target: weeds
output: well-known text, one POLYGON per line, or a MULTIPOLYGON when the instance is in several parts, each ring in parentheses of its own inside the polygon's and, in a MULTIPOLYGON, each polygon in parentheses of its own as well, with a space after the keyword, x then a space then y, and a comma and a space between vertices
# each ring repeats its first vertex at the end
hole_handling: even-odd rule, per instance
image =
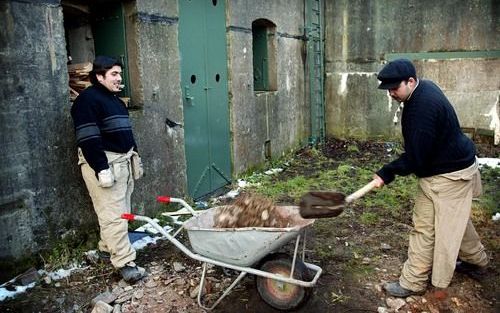
POLYGON ((55 245, 53 249, 46 251, 40 252, 40 257, 43 262, 45 270, 50 271, 67 266, 72 263, 78 262, 78 261, 83 259, 85 251, 89 250, 90 243, 95 244, 95 240, 88 240, 88 238, 84 240, 79 240, 76 236, 71 238, 67 238, 63 240, 58 241, 55 245))
MULTIPOLYGON (((321 167, 326 169, 318 173, 307 173, 287 176, 288 174, 286 170, 280 175, 276 177, 259 173, 244 178, 253 184, 246 190, 266 196, 274 200, 278 200, 283 197, 290 198, 297 202, 303 194, 311 190, 335 190, 348 194, 353 192, 362 187, 372 179, 373 173, 382 165, 375 163, 365 163, 361 167, 356 165, 352 160, 338 163, 333 163, 329 160, 325 158, 313 160, 321 163, 321 167)), ((406 177, 399 177, 392 183, 388 186, 377 190, 356 202, 366 208, 373 208, 382 209, 387 212, 392 216, 401 216, 401 209, 408 210, 407 206, 412 203, 416 190, 416 179, 412 176, 406 177)), ((374 221, 374 216, 368 215, 369 217, 366 222, 374 221)))
POLYGON ((344 295, 340 292, 340 294, 338 294, 332 291, 331 293, 330 302, 333 303, 344 303, 349 300, 349 298, 348 296, 344 295))
POLYGON ((483 193, 481 197, 479 202, 482 209, 490 216, 500 212, 500 167, 492 168, 488 166, 485 166, 480 169, 483 187, 483 193))
POLYGON ((360 222, 363 224, 368 225, 372 225, 376 224, 379 220, 379 215, 373 212, 363 212, 361 216, 360 217, 360 222))

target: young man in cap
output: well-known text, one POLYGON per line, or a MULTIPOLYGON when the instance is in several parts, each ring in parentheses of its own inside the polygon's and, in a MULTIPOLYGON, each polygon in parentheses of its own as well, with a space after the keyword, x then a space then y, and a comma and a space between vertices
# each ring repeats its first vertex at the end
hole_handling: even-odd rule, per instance
POLYGON ((128 239, 128 222, 120 218, 122 213, 130 213, 130 200, 134 185, 134 178, 139 178, 142 174, 142 165, 132 161, 131 158, 138 158, 136 142, 133 135, 128 113, 125 105, 117 95, 121 88, 122 64, 115 59, 105 56, 99 56, 95 59, 90 76, 92 86, 86 89, 80 94, 72 105, 71 112, 74 123, 78 148, 79 163, 83 178, 93 203, 94 209, 97 215, 100 228, 99 255, 109 258, 113 266, 119 270, 124 280, 132 284, 145 276, 145 270, 134 263, 136 252, 128 239))
POLYGON ((404 264, 399 281, 387 283, 384 287, 388 294, 398 297, 404 297, 425 292, 429 273, 432 271, 431 284, 439 288, 445 288, 450 284, 455 268, 484 270, 488 262, 488 258, 470 219, 472 198, 481 195, 481 181, 475 156, 476 152, 474 144, 461 130, 455 111, 446 97, 436 84, 428 80, 417 79, 415 66, 408 59, 398 59, 386 64, 377 77, 381 82, 378 89, 386 89, 391 97, 404 105, 401 121, 405 152, 395 160, 383 166, 374 176, 380 187, 393 181, 396 175, 408 175, 414 173, 418 178, 418 187, 413 214, 414 229, 410 232, 408 258, 404 264), (457 256, 463 263, 457 263, 457 256))

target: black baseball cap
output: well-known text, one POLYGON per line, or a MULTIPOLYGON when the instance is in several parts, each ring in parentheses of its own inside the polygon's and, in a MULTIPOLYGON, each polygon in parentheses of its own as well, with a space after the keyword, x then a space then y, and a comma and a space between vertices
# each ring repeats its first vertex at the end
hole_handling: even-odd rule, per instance
POLYGON ((397 59, 392 61, 385 65, 383 69, 377 74, 377 79, 381 81, 380 85, 377 87, 380 89, 389 89, 396 88, 402 81, 407 80, 411 77, 416 78, 416 71, 414 66, 410 60, 406 59, 397 59))

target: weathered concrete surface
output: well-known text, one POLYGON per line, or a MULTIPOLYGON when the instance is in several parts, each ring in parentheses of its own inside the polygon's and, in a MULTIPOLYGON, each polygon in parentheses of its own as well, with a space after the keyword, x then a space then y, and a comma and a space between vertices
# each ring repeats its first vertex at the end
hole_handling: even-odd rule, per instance
POLYGON ((500 60, 487 59, 483 60, 467 59, 455 59, 453 60, 428 60, 416 62, 423 76, 438 83, 454 106, 462 126, 471 128, 488 129, 495 131, 496 137, 496 144, 500 143, 500 134, 499 103, 500 87, 498 79, 493 79, 500 74, 500 60))
POLYGON ((392 138, 398 135, 392 126, 393 122, 393 114, 398 107, 398 103, 393 103, 386 93, 382 92, 375 93, 370 91, 377 90, 378 82, 377 84, 376 75, 372 72, 338 72, 336 73, 328 73, 325 82, 330 87, 325 89, 325 98, 329 100, 326 105, 327 129, 329 132, 336 131, 340 137, 349 138, 364 138, 369 137, 378 138, 392 138))
MULTIPOLYGON (((22 265, 11 262, 38 254, 40 250, 49 248, 66 234, 80 231, 84 233, 97 231, 96 218, 76 161, 76 144, 69 110, 71 105, 69 101, 66 46, 63 24, 63 11, 58 1, 15 1, 0 3, 0 26, 7 31, 0 33, 1 100, 0 125, 0 143, 2 150, 0 157, 0 260, 0 282, 23 269, 22 265)), ((153 216, 159 207, 154 198, 159 194, 182 196, 185 191, 185 163, 182 128, 168 128, 165 123, 166 118, 182 122, 182 113, 177 32, 177 1, 149 1, 126 4, 129 54, 134 58, 131 67, 133 73, 132 104, 137 108, 130 111, 134 131, 145 168, 145 177, 137 182, 132 199, 134 212, 153 216)))
POLYGON ((178 127, 170 128, 165 123, 166 118, 183 123, 182 99, 180 85, 180 61, 177 36, 178 28, 178 13, 176 1, 156 1, 138 1, 135 8, 131 8, 128 13, 132 16, 134 35, 129 38, 128 46, 129 52, 137 64, 135 79, 140 88, 135 88, 135 96, 141 109, 130 111, 133 122, 136 138, 145 167, 146 177, 137 183, 133 198, 138 213, 154 214, 160 208, 155 199, 157 195, 170 195, 176 197, 183 197, 186 189, 186 168, 184 150, 184 134, 183 129, 178 127))
POLYGON ((229 1, 228 8, 228 29, 229 87, 231 115, 231 127, 233 143, 233 162, 234 174, 240 173, 249 168, 262 164, 265 160, 265 141, 270 140, 271 157, 278 157, 287 151, 306 142, 309 129, 307 128, 309 116, 309 111, 305 86, 304 51, 303 31, 304 23, 304 1, 246 1, 229 1), (258 19, 266 19, 276 24, 277 42, 276 51, 278 91, 260 92, 254 92, 253 87, 252 31, 252 22, 258 19))
MULTIPOLYGON (((1 91, 0 108, 0 145, 2 149, 0 156, 0 259, 2 263, 6 261, 28 255, 34 252, 48 247, 54 239, 71 229, 80 227, 84 229, 93 222, 91 209, 80 180, 75 179, 79 174, 76 165, 76 157, 73 132, 69 112, 70 105, 69 100, 64 33, 61 8, 51 3, 31 4, 24 2, 0 2, 0 26, 3 30, 0 36, 0 67, 2 71, 0 78, 1 91)), ((0 273, 0 279, 4 279, 10 268, 4 264, 0 273)))
MULTIPOLYGON (((375 138, 381 136, 399 136, 399 126, 394 127, 391 121, 397 107, 389 98, 383 96, 384 92, 376 89, 377 83, 376 74, 382 67, 389 54, 420 52, 479 51, 500 50, 499 15, 499 3, 494 1, 411 1, 403 3, 395 1, 339 1, 325 1, 326 10, 325 45, 327 135, 342 137, 375 138), (341 97, 336 91, 340 89, 344 90, 341 97), (380 111, 374 115, 374 110, 380 111)), ((416 59, 418 75, 433 80, 441 86, 454 105, 464 127, 496 129, 498 140, 500 136, 498 122, 498 97, 500 88, 498 81, 490 78, 497 76, 500 69, 500 60, 480 58, 433 60, 431 53, 416 59)))

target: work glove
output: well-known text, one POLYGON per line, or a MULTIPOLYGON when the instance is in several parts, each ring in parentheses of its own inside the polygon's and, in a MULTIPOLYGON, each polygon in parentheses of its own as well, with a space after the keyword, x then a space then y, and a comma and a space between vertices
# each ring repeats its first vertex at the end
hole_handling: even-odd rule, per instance
POLYGON ((107 169, 101 170, 98 174, 98 179, 99 183, 97 184, 101 187, 106 188, 112 187, 114 183, 114 176, 110 168, 107 169))
POLYGON ((134 180, 138 180, 139 179, 144 175, 144 171, 143 164, 141 158, 138 153, 134 152, 131 158, 132 166, 132 172, 134 180))

